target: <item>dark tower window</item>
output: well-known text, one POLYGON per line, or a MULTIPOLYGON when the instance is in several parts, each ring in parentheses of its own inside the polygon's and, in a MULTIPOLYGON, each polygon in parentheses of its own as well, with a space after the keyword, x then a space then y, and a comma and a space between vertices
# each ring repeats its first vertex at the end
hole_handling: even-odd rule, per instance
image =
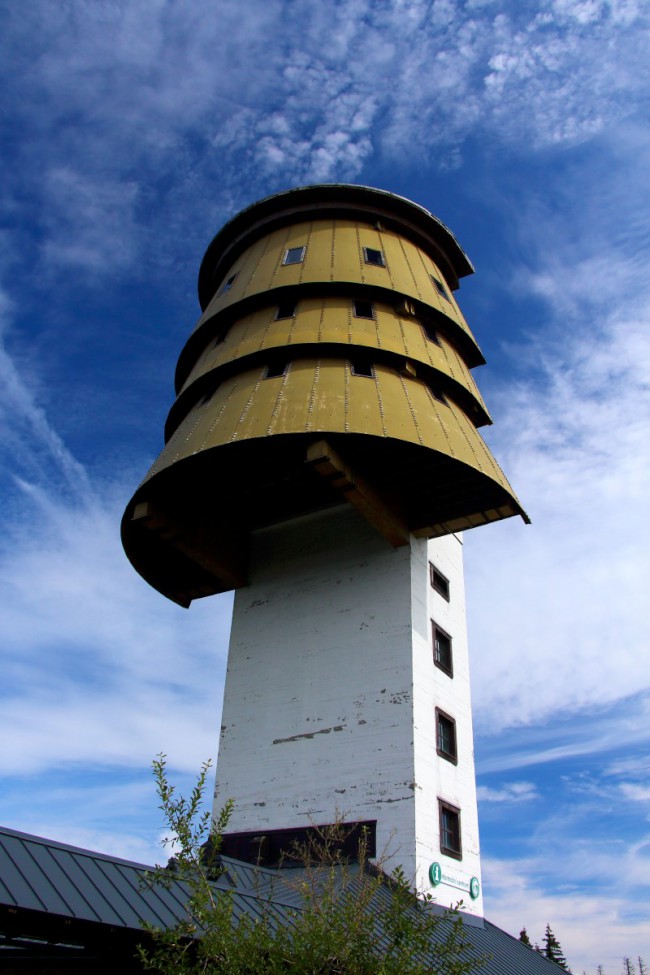
POLYGON ((461 832, 460 827, 460 810, 440 799, 438 800, 439 810, 440 848, 442 853, 459 860, 462 859, 461 832))
POLYGON ((279 361, 266 367, 264 378, 267 379, 280 377, 286 374, 288 367, 288 363, 285 361, 279 361))
POLYGON ((372 366, 369 362, 362 360, 353 360, 351 366, 352 375, 372 378, 374 374, 372 366))
POLYGON ((231 288, 237 276, 237 272, 228 278, 222 286, 219 292, 219 296, 226 294, 231 288))
POLYGON ((435 711, 436 717, 436 749, 438 755, 456 765, 457 762, 456 721, 436 707, 435 711))
POLYGON ((444 405, 448 405, 446 401, 443 394, 435 383, 427 383, 428 387, 433 397, 438 401, 444 405))
POLYGON ((422 322, 422 327, 426 337, 429 341, 433 342, 438 345, 441 345, 440 339, 436 330, 430 323, 426 322, 422 322))
POLYGON ((374 319, 374 310, 371 302, 363 300, 354 300, 354 313, 355 317, 363 318, 374 319))
POLYGON ((306 246, 301 246, 299 247, 294 247, 286 249, 282 264, 284 265, 289 265, 301 263, 305 257, 306 246))
POLYGON ((381 250, 368 247, 363 247, 364 259, 366 263, 377 266, 385 267, 385 259, 382 251, 381 250))
POLYGON ((434 661, 435 665, 449 676, 453 678, 452 638, 434 622, 432 620, 432 630, 434 657, 434 661))
POLYGON ((435 591, 445 598, 449 602, 450 596, 450 584, 448 579, 431 563, 429 563, 430 571, 430 579, 431 585, 435 591))
POLYGON ((431 274, 431 278, 434 285, 438 294, 446 300, 449 301, 451 300, 448 292, 443 283, 439 279, 432 275, 431 274))
POLYGON ((275 318, 277 319, 285 319, 294 317, 296 312, 296 301, 284 301, 278 306, 275 318))

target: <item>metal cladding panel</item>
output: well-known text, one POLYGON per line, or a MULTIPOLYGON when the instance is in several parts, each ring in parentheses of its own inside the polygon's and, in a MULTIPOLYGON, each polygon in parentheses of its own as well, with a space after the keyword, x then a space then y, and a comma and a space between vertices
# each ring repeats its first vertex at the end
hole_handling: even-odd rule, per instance
MULTIPOLYGON (((147 924, 169 927, 184 919, 188 892, 184 885, 172 879, 171 887, 151 886, 144 881, 150 868, 9 830, 0 830, 0 907, 10 908, 13 926, 23 911, 30 912, 30 934, 39 937, 38 916, 43 918, 42 936, 52 937, 51 920, 60 920, 62 934, 69 938, 73 928, 63 926, 74 920, 95 921, 94 930, 110 940, 114 927, 137 931, 147 924), (79 876, 84 895, 77 904, 65 903, 54 895, 62 878, 67 879, 68 891, 72 887, 79 890, 79 876)), ((214 889, 231 889, 234 919, 268 917, 276 924, 292 924, 292 914, 302 907, 301 884, 307 875, 299 868, 283 871, 261 868, 223 857, 221 861, 227 872, 214 889)), ((475 966, 476 975, 560 975, 564 969, 487 921, 481 922, 469 918, 463 930, 470 954, 484 960, 475 966)), ((373 902, 380 943, 384 941, 381 918, 391 905, 391 890, 387 887, 378 891, 373 902)), ((444 938, 446 922, 443 915, 442 926, 434 940, 444 938)))
POLYGON ((137 930, 145 923, 165 926, 172 925, 182 918, 188 893, 183 884, 173 883, 169 889, 160 885, 152 886, 147 882, 147 872, 150 868, 9 830, 0 829, 0 904, 19 911, 40 912, 49 918, 65 918, 115 927, 137 930))
POLYGON ((496 481, 511 494, 511 489, 476 429, 464 412, 451 401, 441 404, 423 382, 400 376, 387 367, 376 364, 372 378, 353 374, 350 363, 335 359, 312 360, 304 359, 292 363, 284 376, 265 379, 265 368, 251 369, 225 381, 205 404, 195 406, 182 421, 151 469, 148 479, 178 461, 197 453, 235 441, 277 434, 328 433, 356 433, 373 437, 388 437, 425 447, 467 464, 496 481))
POLYGON ((306 217, 313 219, 364 220, 367 225, 376 226, 378 221, 387 228, 394 228, 416 240, 444 261, 450 277, 456 283, 459 278, 471 273, 473 268, 451 231, 437 218, 424 208, 403 197, 385 191, 353 184, 320 184, 295 189, 269 197, 254 204, 239 213, 220 230, 207 249, 199 274, 199 297, 202 308, 206 307, 226 266, 230 266, 241 252, 254 240, 271 229, 295 224, 306 217))
POLYGON ((345 404, 343 432, 349 432, 363 428, 369 435, 383 437, 387 435, 385 402, 386 398, 383 379, 383 370, 379 367, 375 367, 373 376, 355 376, 351 367, 346 363, 344 376, 345 382, 345 404))
POLYGON ((437 263, 419 247, 395 233, 374 234, 368 226, 361 222, 353 225, 333 221, 330 225, 320 222, 298 225, 290 235, 284 230, 276 231, 254 244, 240 256, 226 272, 215 295, 196 325, 196 331, 213 316, 243 299, 277 288, 324 282, 340 282, 386 288, 425 303, 446 316, 475 342, 470 329, 452 295, 452 286, 437 263), (286 250, 291 247, 305 247, 304 258, 299 264, 283 264, 286 250), (383 251, 385 266, 372 265, 365 260, 364 246, 383 251), (441 296, 432 278, 437 279, 444 285, 447 297, 441 296), (226 291, 224 287, 233 276, 235 280, 226 291))
POLYGON ((100 919, 106 923, 126 927, 125 912, 125 906, 121 897, 117 897, 112 885, 106 883, 106 876, 94 859, 87 856, 75 854, 66 862, 66 873, 77 887, 87 904, 87 909, 78 915, 81 918, 92 920, 100 919))
POLYGON ((312 357, 320 345, 345 345, 371 352, 376 349, 422 364, 450 378, 471 396, 485 418, 489 416, 469 369, 456 348, 444 335, 437 335, 437 342, 429 338, 419 320, 397 314, 395 309, 378 302, 373 302, 374 318, 357 317, 353 313, 353 300, 343 298, 312 299, 301 299, 292 317, 277 319, 277 304, 259 309, 233 324, 221 341, 212 341, 198 358, 182 387, 182 392, 210 372, 242 358, 272 349, 281 350, 285 357, 291 357, 293 346, 301 345, 312 346, 312 357))
POLYGON ((46 909, 47 898, 52 892, 51 885, 41 883, 42 879, 27 848, 24 848, 13 840, 2 836, 0 843, 0 890, 2 902, 12 907, 22 907, 33 910, 46 909))
POLYGON ((65 914, 70 913, 77 917, 93 920, 98 919, 98 915, 93 910, 88 895, 86 876, 82 873, 74 879, 71 869, 72 859, 78 856, 66 853, 62 861, 60 852, 55 849, 43 847, 39 851, 39 865, 44 874, 53 885, 55 893, 48 896, 47 909, 53 913, 65 914))
POLYGON ((313 370, 309 363, 305 364, 298 362, 291 366, 292 397, 287 397, 285 387, 288 381, 288 375, 277 379, 265 380, 269 384, 274 384, 275 388, 272 392, 275 396, 275 401, 272 408, 266 431, 268 435, 284 432, 293 423, 299 424, 306 429, 310 421, 312 404, 311 396, 313 383, 313 370))

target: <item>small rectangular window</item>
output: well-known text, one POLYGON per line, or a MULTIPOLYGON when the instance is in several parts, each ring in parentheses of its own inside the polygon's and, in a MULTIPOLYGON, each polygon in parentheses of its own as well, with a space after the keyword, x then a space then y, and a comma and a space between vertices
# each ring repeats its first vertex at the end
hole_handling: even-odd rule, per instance
POLYGON ((368 247, 363 247, 364 259, 366 263, 376 266, 385 267, 385 259, 382 251, 381 250, 368 247))
POLYGON ((296 312, 296 301, 286 301, 279 304, 277 309, 275 318, 276 320, 290 318, 294 317, 296 312))
POLYGON ((356 376, 369 377, 374 377, 372 366, 369 362, 361 360, 353 360, 351 367, 352 374, 356 376))
POLYGON ((436 719, 436 746, 437 754, 456 765, 457 763, 456 721, 436 707, 435 711, 436 719))
POLYGON ((291 265, 301 263, 304 259, 306 248, 306 246, 296 247, 288 248, 285 252, 283 260, 283 265, 291 265))
POLYGON ((422 327, 424 332, 427 339, 428 340, 440 346, 441 344, 438 334, 436 330, 430 323, 426 322, 422 322, 422 327))
POLYGON ((219 292, 219 296, 226 294, 231 288, 237 276, 237 273, 235 273, 225 281, 221 288, 219 292))
POLYGON ((354 313, 355 317, 373 319, 374 317, 374 310, 371 302, 363 300, 354 300, 354 313))
POLYGON ((288 367, 288 363, 285 361, 279 361, 266 367, 264 378, 266 379, 280 377, 286 374, 288 367))
POLYGON ((459 860, 462 859, 462 853, 460 819, 460 810, 440 799, 438 801, 439 809, 440 849, 442 853, 459 860))
POLYGON ((435 383, 428 383, 428 388, 432 395, 436 400, 444 405, 448 405, 443 394, 435 383))
POLYGON ((450 597, 450 587, 449 580, 431 563, 429 563, 430 573, 430 582, 433 589, 441 595, 449 602, 450 597))
POLYGON ((431 274, 431 278, 434 285, 438 294, 446 300, 450 302, 450 297, 448 292, 441 280, 432 275, 431 274))
POLYGON ((453 669, 452 638, 432 620, 432 632, 434 656, 434 664, 450 677, 453 677, 453 669))

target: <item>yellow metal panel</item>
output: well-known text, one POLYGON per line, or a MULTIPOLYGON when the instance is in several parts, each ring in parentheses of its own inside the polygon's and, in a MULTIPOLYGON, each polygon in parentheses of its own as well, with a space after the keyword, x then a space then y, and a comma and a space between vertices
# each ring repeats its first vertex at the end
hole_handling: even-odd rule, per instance
POLYGON ((293 319, 288 318, 286 319, 273 319, 268 325, 261 337, 260 348, 267 349, 282 346, 287 346, 290 341, 294 323, 293 319))
POLYGON ((308 408, 308 422, 307 431, 328 431, 345 432, 346 376, 345 371, 341 366, 340 361, 326 359, 314 364, 313 371, 313 385, 308 408))
POLYGON ((438 345, 427 337, 422 326, 416 319, 399 316, 392 307, 379 303, 374 303, 375 319, 358 318, 353 315, 353 299, 343 298, 310 299, 299 300, 295 318, 276 320, 277 305, 266 307, 246 316, 231 326, 223 342, 211 343, 198 360, 184 385, 184 390, 200 376, 221 365, 261 350, 301 344, 343 343, 369 349, 375 348, 394 353, 398 356, 426 364, 454 379, 473 395, 479 405, 485 408, 475 383, 464 361, 453 345, 441 334, 438 345))
POLYGON ((418 431, 407 400, 404 395, 404 391, 401 379, 394 371, 376 366, 375 371, 382 403, 382 407, 385 435, 397 439, 415 443, 419 442, 418 431))
MULTIPOLYGON (((269 417, 266 431, 267 435, 278 434, 298 430, 307 430, 309 421, 309 406, 314 377, 315 368, 314 363, 310 362, 296 362, 291 364, 280 388, 269 417)), ((266 384, 273 381, 267 379, 266 384)))
POLYGON ((288 247, 306 243, 307 232, 300 233, 297 240, 290 228, 282 228, 268 236, 266 251, 251 275, 246 290, 247 296, 286 284, 297 284, 300 279, 300 265, 293 265, 283 266, 282 261, 288 247))
POLYGON ((346 426, 349 431, 367 430, 370 435, 382 437, 386 435, 384 420, 385 413, 381 391, 376 376, 370 377, 354 375, 350 364, 346 362, 345 366, 348 389, 346 420, 346 426))
POLYGON ((273 413, 279 398, 282 394, 283 387, 287 380, 285 376, 266 379, 261 377, 252 390, 245 407, 237 421, 236 433, 232 439, 248 440, 267 436, 273 413))
MULTIPOLYGON (((343 226, 338 221, 335 230, 335 240, 334 244, 336 257, 335 266, 336 280, 360 283, 364 282, 362 267, 358 224, 347 224, 343 226)), ((388 286, 387 279, 384 275, 384 286, 388 286)))
POLYGON ((395 289, 402 292, 422 298, 422 294, 405 252, 402 240, 396 233, 383 233, 382 238, 384 246, 384 251, 395 289))
MULTIPOLYGON (((291 322, 290 334, 287 345, 295 345, 299 343, 313 344, 319 342, 322 321, 324 300, 320 299, 302 299, 299 303, 294 317, 291 322)), ((319 349, 314 349, 314 357, 319 353, 319 349)))
POLYGON ((472 446, 474 458, 473 466, 486 474, 499 483, 507 484, 504 474, 480 434, 473 426, 465 414, 454 403, 450 401, 450 410, 454 415, 459 427, 472 446))
POLYGON ((471 332, 458 307, 439 267, 419 248, 406 239, 387 231, 378 232, 364 222, 347 220, 322 221, 304 222, 274 231, 254 243, 233 265, 224 276, 221 284, 236 272, 237 276, 232 286, 226 294, 213 298, 204 314, 199 320, 197 328, 211 316, 241 299, 280 286, 296 286, 301 283, 337 280, 386 287, 423 301, 446 316, 471 337, 471 332), (363 246, 382 250, 386 259, 386 268, 367 264, 363 255, 363 246), (293 265, 282 265, 287 247, 306 246, 304 262, 293 265), (440 297, 431 279, 431 274, 441 280, 449 294, 450 300, 440 297))
POLYGON ((334 222, 333 233, 332 254, 333 258, 332 273, 332 280, 341 281, 359 280, 359 265, 358 248, 356 238, 356 225, 355 221, 338 219, 334 222))
POLYGON ((240 439, 241 425, 251 404, 251 399, 257 384, 261 382, 263 369, 248 370, 238 377, 236 381, 226 383, 217 390, 211 404, 211 410, 215 415, 215 419, 205 432, 205 438, 201 449, 206 449, 211 446, 228 443, 240 439))
POLYGON ((389 437, 434 449, 483 472, 502 485, 508 484, 479 434, 463 411, 449 399, 447 405, 438 401, 422 381, 400 376, 388 367, 375 366, 375 378, 353 375, 350 363, 335 359, 304 360, 293 364, 285 377, 263 379, 264 369, 252 369, 224 383, 205 406, 197 406, 181 424, 154 466, 153 473, 197 451, 235 440, 278 433, 327 432, 346 432, 389 437))
MULTIPOLYGON (((471 331, 460 310, 441 270, 435 262, 426 254, 418 248, 413 248, 416 252, 423 272, 418 276, 424 301, 458 324, 466 334, 472 335, 471 331), (449 298, 445 298, 440 295, 431 277, 437 278, 445 288, 449 298)), ((405 240, 405 248, 414 247, 405 240)))
POLYGON ((333 253, 334 231, 333 222, 317 221, 313 225, 309 241, 309 246, 305 257, 304 280, 329 281, 333 279, 332 265, 333 261, 333 253))

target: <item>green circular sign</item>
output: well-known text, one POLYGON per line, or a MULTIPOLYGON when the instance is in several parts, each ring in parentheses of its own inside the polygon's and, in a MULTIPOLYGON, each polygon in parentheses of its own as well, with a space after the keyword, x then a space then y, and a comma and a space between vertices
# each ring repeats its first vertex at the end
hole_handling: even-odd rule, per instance
POLYGON ((441 883, 442 879, 442 869, 440 863, 434 862, 430 865, 429 872, 429 878, 432 886, 437 886, 441 883))
POLYGON ((470 896, 474 901, 479 897, 480 891, 480 884, 478 878, 472 877, 470 881, 469 890, 470 896))

